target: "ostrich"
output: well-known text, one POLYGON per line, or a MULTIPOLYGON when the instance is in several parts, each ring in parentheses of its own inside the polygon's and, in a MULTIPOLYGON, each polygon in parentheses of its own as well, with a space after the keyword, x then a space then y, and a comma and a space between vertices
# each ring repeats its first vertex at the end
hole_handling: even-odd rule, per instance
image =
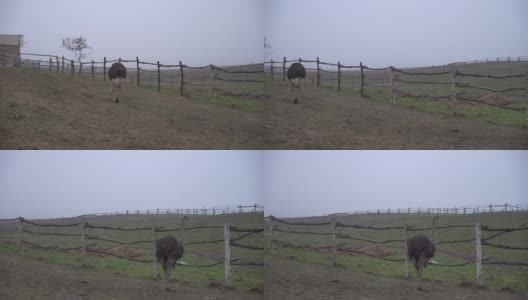
POLYGON ((158 262, 161 262, 164 270, 166 281, 170 280, 171 274, 176 264, 177 260, 183 256, 184 250, 183 245, 175 238, 171 236, 166 236, 156 241, 156 257, 158 262))
POLYGON ((294 103, 298 103, 298 95, 300 90, 301 80, 305 78, 306 74, 306 72, 304 66, 300 63, 294 63, 288 68, 287 73, 287 77, 290 82, 290 92, 291 94, 293 88, 295 88, 295 92, 294 103))
POLYGON ((121 63, 117 62, 113 64, 112 65, 108 71, 108 75, 111 80, 113 84, 113 88, 111 94, 113 94, 115 89, 118 88, 118 91, 117 96, 115 102, 119 104, 119 98, 121 86, 121 82, 126 78, 126 70, 125 66, 121 63))
POLYGON ((421 278, 423 269, 427 266, 429 260, 434 256, 435 252, 435 246, 433 242, 423 235, 418 235, 409 239, 407 243, 407 255, 413 262, 419 278, 421 278))
POLYGON ((180 226, 181 237, 180 242, 175 238, 171 236, 166 236, 156 241, 156 255, 157 261, 161 263, 164 270, 166 281, 170 280, 171 274, 178 260, 182 257, 184 252, 183 243, 183 227, 184 221, 188 220, 187 216, 185 216, 181 219, 180 226))

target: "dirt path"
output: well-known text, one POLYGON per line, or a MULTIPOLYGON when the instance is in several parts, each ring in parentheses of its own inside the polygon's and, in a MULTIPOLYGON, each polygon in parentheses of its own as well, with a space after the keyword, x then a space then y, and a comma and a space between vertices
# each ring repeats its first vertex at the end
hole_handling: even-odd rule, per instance
POLYGON ((168 284, 169 290, 166 290, 167 286, 164 281, 144 280, 90 270, 72 266, 65 266, 43 263, 30 258, 24 259, 17 255, 1 253, 0 258, 0 299, 130 299, 200 299, 204 300, 223 299, 261 299, 265 297, 257 293, 213 288, 202 288, 190 287, 173 281, 168 284))
POLYGON ((444 114, 422 112, 358 97, 337 96, 335 91, 308 85, 303 86, 302 96, 299 104, 293 104, 286 88, 275 82, 269 86, 272 96, 266 107, 266 147, 270 149, 528 149, 528 128, 517 128, 493 125, 444 114))
POLYGON ((136 87, 130 84, 124 86, 121 95, 121 104, 113 103, 113 97, 109 95, 111 84, 107 82, 73 78, 52 73, 0 68, 0 149, 256 149, 263 148, 262 127, 259 121, 261 113, 242 110, 217 104, 213 104, 208 100, 189 97, 182 97, 177 94, 167 94, 136 87))
POLYGON ((381 299, 404 300, 419 299, 442 300, 446 299, 465 300, 485 300, 528 299, 528 294, 521 294, 506 292, 491 291, 474 287, 450 287, 439 282, 427 281, 419 281, 413 278, 407 280, 377 276, 370 274, 354 272, 342 269, 335 269, 323 266, 299 263, 287 259, 274 257, 272 260, 268 257, 266 261, 265 289, 267 299, 301 299, 305 300, 316 299, 381 299))

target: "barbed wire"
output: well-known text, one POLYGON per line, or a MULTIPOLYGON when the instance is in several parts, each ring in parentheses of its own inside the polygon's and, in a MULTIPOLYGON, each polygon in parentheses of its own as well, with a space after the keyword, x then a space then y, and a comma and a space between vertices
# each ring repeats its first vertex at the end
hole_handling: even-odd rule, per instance
POLYGON ((299 231, 284 230, 284 229, 275 228, 272 230, 279 232, 288 233, 297 234, 301 234, 318 235, 332 235, 332 233, 319 233, 315 232, 299 231))
POLYGON ((446 85, 450 85, 453 83, 449 82, 439 82, 421 81, 417 81, 407 80, 396 78, 394 78, 393 81, 398 82, 408 83, 423 84, 431 84, 446 85))
POLYGON ((347 248, 337 247, 337 250, 340 251, 355 253, 364 255, 388 261, 397 262, 402 262, 406 259, 398 259, 385 257, 374 255, 361 251, 355 249, 347 248))
POLYGON ((79 237, 82 235, 78 234, 74 234, 58 233, 53 233, 37 232, 29 230, 24 228, 23 231, 25 233, 27 233, 39 235, 45 235, 62 236, 72 236, 79 237))
POLYGON ((20 218, 21 222, 29 224, 36 226, 47 227, 69 227, 78 226, 82 224, 80 223, 62 224, 54 224, 50 223, 46 224, 39 224, 28 220, 23 218, 20 218))
POLYGON ((245 245, 236 243, 232 243, 229 245, 234 246, 248 249, 255 250, 265 250, 265 248, 263 247, 254 246, 250 245, 245 245))
POLYGON ((528 250, 528 247, 521 247, 504 245, 491 243, 487 242, 486 240, 482 240, 482 245, 484 245, 492 247, 505 249, 518 250, 528 250))
POLYGON ((396 68, 393 68, 394 71, 404 74, 409 75, 425 75, 429 76, 442 75, 450 74, 452 72, 447 71, 443 72, 412 72, 404 71, 400 69, 396 68))
POLYGON ((501 105, 491 103, 481 100, 472 98, 462 97, 457 97, 457 100, 465 101, 470 102, 474 102, 483 104, 494 107, 508 110, 517 111, 524 111, 528 109, 526 107, 520 108, 509 107, 501 105))
POLYGON ((145 240, 128 242, 122 241, 106 238, 104 238, 92 235, 88 235, 84 238, 92 240, 99 240, 112 242, 125 245, 125 244, 127 245, 143 243, 148 243, 152 244, 154 242, 151 240, 145 240))
POLYGON ((313 226, 328 225, 334 223, 332 222, 327 222, 311 223, 295 222, 291 222, 283 220, 273 216, 270 216, 273 221, 278 221, 278 222, 290 225, 300 225, 313 226))
POLYGON ((500 90, 493 89, 484 87, 475 86, 468 84, 461 83, 457 83, 457 85, 455 86, 462 88, 470 88, 488 91, 495 92, 500 92, 519 91, 525 91, 525 88, 511 88, 500 90))
POLYGON ((525 75, 524 74, 508 75, 488 75, 476 74, 462 73, 457 71, 456 74, 458 76, 472 77, 487 78, 501 79, 508 78, 516 78, 525 77, 525 75))

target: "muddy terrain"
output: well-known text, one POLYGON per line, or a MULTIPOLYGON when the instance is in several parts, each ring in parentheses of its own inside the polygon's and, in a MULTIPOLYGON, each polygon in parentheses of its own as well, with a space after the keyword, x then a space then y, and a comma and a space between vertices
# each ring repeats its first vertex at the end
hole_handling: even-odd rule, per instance
POLYGON ((275 257, 271 260, 268 256, 266 260, 265 291, 267 299, 302 299, 306 300, 317 299, 356 299, 360 300, 373 299, 383 299, 404 300, 419 299, 442 300, 446 299, 465 300, 485 300, 528 299, 528 294, 522 294, 506 291, 491 291, 485 288, 478 287, 471 283, 465 283, 455 287, 429 280, 418 280, 414 277, 407 280, 403 279, 384 277, 366 273, 352 272, 345 269, 301 263, 288 259, 275 257))
POLYGON ((264 299, 264 296, 257 292, 247 292, 235 290, 229 290, 222 288, 192 287, 185 283, 173 280, 167 284, 164 280, 154 280, 131 278, 122 275, 99 272, 86 268, 44 263, 31 258, 11 254, 1 253, 0 258, 0 299, 126 299, 199 299, 203 300, 224 299, 264 299))
POLYGON ((338 96, 336 91, 312 86, 308 84, 303 85, 299 104, 294 104, 286 86, 278 82, 268 83, 268 89, 273 94, 266 107, 266 148, 273 149, 528 149, 528 128, 521 128, 493 125, 485 122, 466 119, 462 116, 454 116, 447 114, 425 112, 355 96, 338 96))

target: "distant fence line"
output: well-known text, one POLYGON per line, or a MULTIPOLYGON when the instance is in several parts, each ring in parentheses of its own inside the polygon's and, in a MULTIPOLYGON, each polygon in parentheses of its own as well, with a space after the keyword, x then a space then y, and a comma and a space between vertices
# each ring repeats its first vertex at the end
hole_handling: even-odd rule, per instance
POLYGON ((247 76, 264 74, 264 70, 259 68, 255 70, 235 69, 231 67, 220 67, 212 64, 205 66, 189 66, 179 61, 179 64, 163 64, 158 61, 152 62, 140 61, 137 56, 136 59, 128 60, 120 58, 111 60, 104 57, 102 61, 90 61, 80 62, 68 58, 44 54, 20 53, 22 55, 37 56, 49 58, 44 60, 40 59, 24 59, 14 56, 0 54, 0 65, 20 67, 29 67, 38 70, 47 70, 50 72, 63 73, 70 73, 72 77, 89 76, 94 80, 98 77, 102 75, 103 80, 107 81, 107 71, 110 64, 115 62, 126 63, 135 63, 135 67, 130 67, 126 66, 128 76, 134 84, 138 86, 142 85, 142 80, 149 79, 148 81, 157 83, 157 90, 161 91, 162 83, 179 84, 180 95, 184 95, 185 86, 201 86, 208 87, 210 99, 214 101, 217 93, 223 95, 244 97, 258 99, 266 98, 264 94, 257 94, 246 92, 240 92, 232 91, 227 88, 222 89, 217 87, 218 82, 245 83, 264 83, 264 78, 247 78, 247 76), (199 76, 192 76, 193 74, 185 74, 185 69, 190 70, 203 71, 199 76), (173 68, 177 71, 171 75, 163 74, 161 71, 162 67, 164 70, 173 68), (143 69, 139 65, 155 66, 155 69, 143 69), (155 73, 155 76, 146 76, 144 73, 155 73), (243 78, 224 75, 246 76, 243 78), (12 60, 12 64, 8 63, 12 60), (135 70, 135 74, 131 72, 135 70))
POLYGON ((457 243, 476 242, 476 259, 454 264, 445 264, 436 262, 430 263, 435 266, 448 267, 458 267, 476 263, 476 280, 480 285, 482 282, 482 265, 506 265, 527 267, 528 263, 492 260, 488 258, 483 258, 482 253, 482 245, 501 249, 514 250, 528 250, 528 247, 520 247, 498 244, 488 241, 494 238, 508 232, 528 230, 528 226, 524 223, 518 227, 506 228, 496 228, 478 224, 470 225, 436 226, 435 217, 433 217, 433 227, 428 227, 418 228, 412 225, 388 226, 382 227, 370 226, 355 224, 345 224, 336 220, 329 222, 295 222, 282 219, 272 216, 268 216, 269 222, 269 251, 271 255, 275 254, 279 246, 301 249, 310 249, 314 250, 325 249, 332 249, 332 262, 335 267, 337 263, 338 252, 348 252, 365 255, 383 260, 395 262, 404 262, 404 273, 407 278, 409 274, 407 251, 407 241, 409 232, 421 230, 432 230, 432 239, 436 245, 451 243, 457 243), (338 239, 350 239, 377 244, 396 243, 403 243, 404 258, 393 258, 370 254, 358 249, 348 248, 343 247, 348 242, 338 243, 338 239), (331 236, 332 240, 332 244, 324 246, 300 245, 292 244, 286 241, 277 239, 274 232, 302 235, 311 234, 331 236), (402 232, 403 239, 396 239, 384 240, 380 241, 338 232, 338 228, 351 228, 371 230, 397 230, 402 232), (438 241, 435 239, 437 230, 462 227, 469 228, 475 228, 475 238, 460 240, 438 241), (302 230, 287 230, 279 228, 281 224, 292 226, 331 226, 330 232, 313 232, 302 230), (481 231, 498 232, 482 239, 481 231))
POLYGON ((198 208, 176 209, 172 209, 168 208, 164 209, 156 208, 157 209, 137 210, 131 210, 111 212, 99 213, 82 215, 79 217, 98 216, 128 215, 138 215, 142 214, 153 215, 167 214, 186 215, 212 215, 231 214, 253 212, 264 212, 264 206, 257 204, 252 205, 223 206, 208 208, 198 208))
POLYGON ((335 213, 328 215, 331 216, 357 215, 388 214, 428 214, 464 214, 487 213, 518 211, 528 211, 528 204, 524 207, 520 205, 514 205, 506 203, 504 204, 494 204, 484 205, 442 208, 413 208, 381 209, 345 212, 341 213, 335 213))
MULTIPOLYGON (((390 89, 390 102, 395 103, 397 94, 413 98, 422 98, 434 100, 449 100, 451 105, 452 113, 456 114, 457 101, 464 101, 470 103, 477 103, 511 111, 526 111, 528 119, 528 72, 524 74, 505 75, 501 76, 481 74, 469 74, 457 71, 456 66, 472 63, 476 63, 493 62, 490 60, 480 61, 459 62, 442 66, 455 68, 451 71, 437 72, 412 72, 394 67, 374 68, 369 67, 361 62, 357 65, 345 65, 340 62, 334 63, 324 62, 319 59, 313 60, 298 59, 288 60, 284 56, 282 61, 278 61, 270 60, 263 63, 270 66, 264 68, 264 71, 271 76, 271 80, 275 80, 275 74, 282 74, 282 80, 286 81, 286 76, 287 64, 295 62, 304 63, 316 63, 316 68, 305 68, 310 71, 316 71, 316 81, 311 83, 317 86, 321 86, 321 80, 333 81, 337 81, 337 92, 341 91, 343 83, 356 84, 354 81, 344 81, 343 69, 359 69, 359 75, 346 75, 351 78, 359 77, 360 96, 364 97, 364 89, 369 86, 390 89), (476 98, 461 96, 468 92, 458 92, 457 89, 470 89, 500 93, 516 91, 525 91, 526 105, 523 107, 512 107, 507 105, 496 104, 476 98), (523 87, 512 87, 505 89, 496 89, 457 82, 457 77, 469 77, 495 79, 518 78, 524 78, 525 83, 523 87), (395 82, 430 85, 451 85, 451 92, 447 95, 438 96, 427 94, 420 95, 399 89, 395 86, 395 82), (397 78, 398 73, 409 76, 439 76, 446 75, 451 76, 450 82, 441 82, 418 80, 408 80, 397 78), (367 70, 376 71, 384 71, 384 76, 381 78, 368 78, 369 81, 382 81, 382 84, 376 83, 367 83, 367 75, 365 74, 367 70), (321 78, 321 73, 336 74, 336 78, 321 78), (336 71, 322 69, 321 66, 328 66, 337 67, 336 71)), ((503 61, 528 61, 528 56, 520 56, 515 59, 509 57, 506 59, 497 58, 496 62, 503 61)))
POLYGON ((153 263, 153 277, 157 278, 157 260, 155 256, 156 250, 156 234, 161 232, 176 231, 181 231, 182 237, 185 231, 200 229, 224 229, 224 235, 223 239, 211 240, 185 243, 183 245, 224 243, 224 261, 218 261, 211 264, 203 265, 193 265, 177 263, 183 267, 202 268, 212 267, 221 264, 225 264, 225 274, 224 278, 226 286, 231 286, 231 265, 242 266, 263 266, 264 264, 260 262, 243 261, 231 258, 231 247, 238 247, 247 249, 265 251, 264 247, 257 246, 238 243, 238 241, 258 233, 263 233, 264 228, 238 228, 226 223, 222 226, 204 226, 172 228, 165 228, 161 226, 126 228, 94 225, 84 221, 66 224, 46 223, 40 224, 20 217, 16 219, 0 219, 0 221, 17 221, 18 227, 18 235, 0 236, 4 238, 17 238, 17 244, 19 255, 24 255, 24 246, 45 250, 80 251, 81 261, 82 266, 85 266, 85 256, 87 252, 97 253, 103 255, 116 257, 139 263, 153 263), (153 259, 139 259, 108 252, 102 249, 94 248, 97 244, 87 244, 86 240, 97 240, 126 245, 145 243, 153 245, 153 259), (122 241, 111 238, 86 234, 89 228, 114 231, 150 231, 152 234, 152 239, 147 240, 127 241, 122 241), (30 242, 24 239, 24 233, 35 235, 79 237, 81 244, 79 247, 43 246, 36 243, 30 242), (38 227, 79 227, 80 231, 78 234, 72 234, 44 232, 40 232, 24 228, 24 224, 27 224, 38 227), (231 233, 240 233, 239 237, 231 237, 231 233))

